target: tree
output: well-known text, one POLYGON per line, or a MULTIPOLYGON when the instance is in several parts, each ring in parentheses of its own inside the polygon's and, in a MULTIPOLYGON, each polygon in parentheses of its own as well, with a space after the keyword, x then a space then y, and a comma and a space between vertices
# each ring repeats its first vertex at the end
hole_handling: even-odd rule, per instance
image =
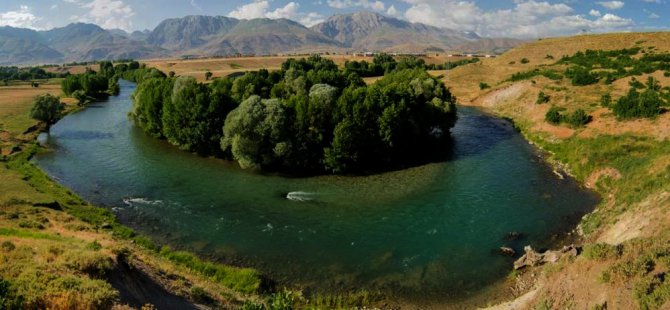
POLYGON ((171 144, 175 145, 182 149, 203 154, 210 154, 219 150, 219 141, 222 135, 221 130, 226 116, 223 112, 220 102, 210 100, 210 89, 207 85, 197 82, 193 77, 178 77, 175 82, 171 96, 171 100, 164 102, 162 117, 163 134, 171 144))
POLYGON ((230 112, 223 128, 224 135, 221 141, 221 148, 225 151, 229 151, 243 169, 256 168, 273 164, 284 159, 290 151, 290 143, 285 139, 287 122, 285 108, 278 99, 262 99, 258 96, 251 96, 240 104, 237 108, 230 112))
POLYGON ((47 126, 47 128, 51 126, 61 118, 64 109, 64 105, 60 101, 59 97, 54 96, 50 94, 47 94, 36 97, 32 108, 30 114, 31 118, 44 122, 47 126))
POLYGON ((150 135, 159 138, 163 137, 163 126, 162 122, 163 106, 170 101, 174 83, 174 79, 151 78, 144 81, 138 85, 133 95, 133 109, 131 113, 137 125, 150 135))

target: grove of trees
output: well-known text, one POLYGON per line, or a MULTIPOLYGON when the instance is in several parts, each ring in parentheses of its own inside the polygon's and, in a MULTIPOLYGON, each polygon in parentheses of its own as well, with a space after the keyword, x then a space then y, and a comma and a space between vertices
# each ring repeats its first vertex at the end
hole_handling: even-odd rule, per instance
POLYGON ((387 58, 375 58, 374 69, 386 75, 368 87, 357 72, 349 68, 340 69, 333 61, 316 56, 305 59, 290 59, 283 64, 281 70, 271 72, 264 70, 249 72, 237 78, 217 78, 207 85, 188 77, 173 78, 144 69, 129 71, 139 84, 133 96, 134 104, 132 114, 138 126, 154 137, 162 138, 184 150, 233 159, 242 167, 291 171, 295 173, 356 173, 400 167, 417 162, 444 151, 450 136, 449 132, 456 120, 455 99, 443 83, 429 75, 424 68, 392 62, 387 58))

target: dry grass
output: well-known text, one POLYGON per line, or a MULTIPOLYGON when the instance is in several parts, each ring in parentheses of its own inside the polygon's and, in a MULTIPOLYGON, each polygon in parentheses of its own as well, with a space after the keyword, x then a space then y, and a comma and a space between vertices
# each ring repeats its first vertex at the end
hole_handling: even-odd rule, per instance
MULTIPOLYGON (((583 221, 582 228, 591 232, 585 242, 601 241, 613 243, 629 242, 633 240, 646 240, 652 243, 665 244, 670 224, 670 215, 666 211, 670 203, 670 182, 667 178, 670 165, 666 151, 670 135, 670 113, 661 114, 658 118, 618 121, 609 109, 600 107, 600 97, 609 92, 615 100, 628 91, 630 78, 621 79, 609 86, 601 82, 594 85, 576 87, 566 78, 557 81, 538 76, 533 79, 514 83, 506 81, 513 73, 532 70, 553 64, 564 55, 570 55, 585 49, 606 50, 641 47, 648 51, 652 46, 656 52, 670 52, 670 33, 633 33, 629 34, 609 34, 547 39, 525 44, 495 59, 486 59, 479 63, 456 68, 447 74, 446 83, 462 103, 482 107, 496 114, 511 118, 530 140, 553 153, 553 158, 602 195, 603 201, 595 212, 583 221), (569 112, 582 108, 594 118, 585 128, 572 129, 565 125, 555 126, 544 121, 544 115, 551 105, 564 108, 569 112), (540 91, 550 96, 549 104, 535 104, 540 91), (492 85, 491 89, 479 90, 480 81, 492 85), (524 58, 530 60, 526 65, 519 62, 524 58), (635 148, 645 149, 636 153, 635 148)), ((615 261, 589 261, 581 259, 550 268, 555 272, 545 274, 537 280, 541 287, 535 297, 521 308, 525 309, 548 305, 552 308, 579 308, 589 309, 607 302, 607 308, 624 309, 636 308, 637 302, 633 297, 631 284, 624 282, 603 283, 598 280, 603 271, 613 265, 615 261)), ((662 72, 654 72, 653 76, 664 86, 670 86, 670 78, 664 77, 662 72)), ((634 251, 638 256, 646 253, 644 249, 634 251)), ((644 83, 647 75, 636 78, 644 83)))
MULTIPOLYGON (((215 58, 188 60, 166 59, 151 60, 143 61, 147 66, 156 68, 166 73, 173 71, 177 75, 192 76, 201 81, 205 80, 205 72, 209 71, 213 73, 213 77, 221 77, 240 72, 252 71, 261 69, 276 70, 280 69, 283 62, 290 58, 300 58, 305 56, 274 56, 270 57, 250 57, 228 58, 215 58)), ((372 57, 357 57, 350 55, 328 55, 323 57, 331 59, 338 65, 342 65, 347 61, 372 61, 372 57)), ((462 59, 461 57, 449 57, 444 54, 431 54, 423 58, 427 64, 440 64, 450 61, 456 61, 462 59)))
POLYGON ((42 85, 36 89, 28 85, 22 85, 20 86, 14 86, 0 87, 0 130, 6 131, 14 135, 21 133, 34 124, 34 121, 30 119, 29 114, 33 99, 37 96, 47 93, 55 95, 59 95, 61 90, 59 85, 42 85))

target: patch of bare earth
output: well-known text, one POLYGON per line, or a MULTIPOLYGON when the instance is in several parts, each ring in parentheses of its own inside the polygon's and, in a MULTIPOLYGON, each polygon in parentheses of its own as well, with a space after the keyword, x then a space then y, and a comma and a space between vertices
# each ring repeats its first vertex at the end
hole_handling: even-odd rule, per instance
POLYGON ((597 241, 610 244, 619 244, 635 238, 653 236, 658 234, 670 225, 670 214, 667 209, 659 206, 670 206, 670 192, 666 191, 652 196, 630 208, 630 210, 620 215, 617 219, 616 223, 607 228, 599 236, 597 241))
POLYGON ((633 134, 647 136, 652 136, 658 140, 664 140, 670 138, 670 113, 665 113, 654 119, 640 119, 624 121, 618 121, 609 109, 605 108, 600 108, 591 114, 593 119, 584 130, 579 133, 577 137, 584 138, 588 138, 603 134, 612 135, 633 134))

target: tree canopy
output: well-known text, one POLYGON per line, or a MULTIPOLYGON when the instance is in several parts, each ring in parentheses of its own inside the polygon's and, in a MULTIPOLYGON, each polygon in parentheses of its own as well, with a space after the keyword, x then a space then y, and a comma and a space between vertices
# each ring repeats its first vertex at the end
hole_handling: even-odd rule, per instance
POLYGON ((217 155, 237 161, 242 168, 289 170, 293 172, 315 172, 350 173, 376 170, 405 165, 443 149, 456 118, 455 99, 443 83, 432 77, 422 68, 414 68, 414 61, 408 61, 409 65, 390 65, 392 58, 376 58, 377 64, 385 70, 385 76, 368 87, 357 73, 345 68, 341 69, 332 61, 315 55, 305 59, 291 59, 282 64, 281 70, 270 72, 266 70, 251 72, 235 78, 215 78, 211 84, 198 83, 195 79, 186 77, 173 78, 158 74, 146 79, 140 71, 153 69, 139 69, 131 74, 140 82, 133 96, 134 106, 132 113, 139 127, 153 136, 165 138, 171 143, 185 150, 217 155))
POLYGON ((30 114, 31 118, 41 121, 47 124, 48 127, 52 125, 61 118, 64 109, 64 105, 60 101, 59 97, 48 94, 44 94, 46 95, 41 95, 35 98, 34 105, 31 110, 30 114))

